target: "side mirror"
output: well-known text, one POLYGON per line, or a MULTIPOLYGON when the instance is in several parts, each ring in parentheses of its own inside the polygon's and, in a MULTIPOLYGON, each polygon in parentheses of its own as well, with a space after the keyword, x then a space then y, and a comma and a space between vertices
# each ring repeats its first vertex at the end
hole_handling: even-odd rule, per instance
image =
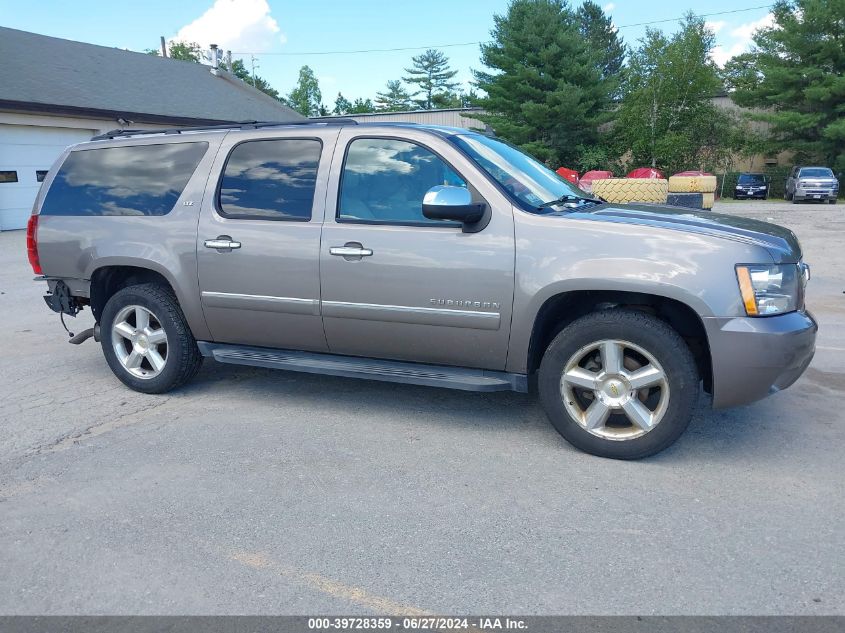
POLYGON ((481 203, 473 203, 471 193, 467 188, 454 186, 438 185, 428 190, 423 198, 422 209, 424 217, 433 220, 446 220, 457 221, 465 224, 475 224, 484 218, 485 205, 481 203))

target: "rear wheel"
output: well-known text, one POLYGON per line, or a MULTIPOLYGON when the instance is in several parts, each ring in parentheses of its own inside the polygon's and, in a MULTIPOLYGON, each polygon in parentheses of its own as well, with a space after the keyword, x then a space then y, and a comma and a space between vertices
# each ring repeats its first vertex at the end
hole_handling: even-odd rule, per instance
POLYGON ((699 379, 694 358, 683 339, 669 326, 655 317, 639 312, 615 309, 589 314, 569 325, 549 345, 542 361, 539 374, 540 397, 545 410, 552 423, 565 439, 578 448, 592 454, 619 459, 637 459, 657 453, 673 443, 687 427, 698 397, 699 379))
POLYGON ((106 360, 115 375, 130 388, 145 393, 163 393, 182 385, 195 375, 201 365, 202 357, 175 297, 169 289, 157 284, 142 284, 123 288, 108 300, 101 316, 101 343, 106 360))

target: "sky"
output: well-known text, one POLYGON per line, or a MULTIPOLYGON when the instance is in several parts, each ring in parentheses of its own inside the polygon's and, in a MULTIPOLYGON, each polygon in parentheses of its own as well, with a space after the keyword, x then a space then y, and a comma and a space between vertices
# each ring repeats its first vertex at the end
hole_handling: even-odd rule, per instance
MULTIPOLYGON (((0 0, 0 26, 90 43, 138 51, 159 47, 159 37, 197 42, 204 46, 213 43, 243 59, 248 70, 255 60, 256 72, 284 95, 294 87, 300 66, 308 64, 317 75, 325 104, 331 108, 339 91, 349 99, 375 97, 388 80, 401 78, 412 57, 427 48, 441 49, 459 73, 456 79, 468 86, 472 70, 481 68, 478 42, 489 40, 495 14, 505 14, 508 0, 146 0, 142 3, 124 3, 107 0, 0 0), (416 49, 352 53, 371 49, 416 49)), ((771 19, 767 0, 648 1, 644 0, 599 1, 627 43, 633 44, 644 35, 647 23, 670 34, 676 29, 678 17, 691 10, 705 18, 715 32, 718 45, 712 56, 720 64, 749 47, 753 31, 771 19)))

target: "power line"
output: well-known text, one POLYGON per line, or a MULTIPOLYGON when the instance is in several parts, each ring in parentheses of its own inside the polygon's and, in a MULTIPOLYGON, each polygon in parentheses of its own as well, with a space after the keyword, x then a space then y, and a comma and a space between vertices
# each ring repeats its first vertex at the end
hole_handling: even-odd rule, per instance
MULTIPOLYGON (((349 54, 355 54, 408 51, 473 46, 490 43, 489 41, 473 41, 475 42, 456 43, 408 47, 352 50, 321 51, 303 52, 267 52, 263 53, 243 52, 232 53, 238 55, 293 56, 311 56, 349 54)), ((771 8, 773 4, 766 4, 753 7, 697 15, 697 17, 705 18, 771 8)), ((672 22, 684 19, 680 17, 616 26, 620 29, 672 22)))

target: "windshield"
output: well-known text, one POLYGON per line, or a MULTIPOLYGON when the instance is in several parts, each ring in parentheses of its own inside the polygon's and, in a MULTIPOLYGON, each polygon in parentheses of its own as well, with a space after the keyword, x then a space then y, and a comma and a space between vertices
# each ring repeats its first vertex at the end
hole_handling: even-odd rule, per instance
POLYGON ((519 201, 526 210, 537 212, 540 206, 569 196, 577 203, 578 199, 591 200, 589 195, 536 160, 505 142, 478 134, 463 134, 450 137, 451 141, 463 150, 485 171, 515 198, 519 201))
POLYGON ((738 182, 739 184, 756 185, 762 185, 766 184, 766 179, 764 175, 760 174, 743 174, 739 176, 738 182))
POLYGON ((832 178, 834 173, 828 168, 802 168, 799 173, 799 177, 822 178, 832 178))

